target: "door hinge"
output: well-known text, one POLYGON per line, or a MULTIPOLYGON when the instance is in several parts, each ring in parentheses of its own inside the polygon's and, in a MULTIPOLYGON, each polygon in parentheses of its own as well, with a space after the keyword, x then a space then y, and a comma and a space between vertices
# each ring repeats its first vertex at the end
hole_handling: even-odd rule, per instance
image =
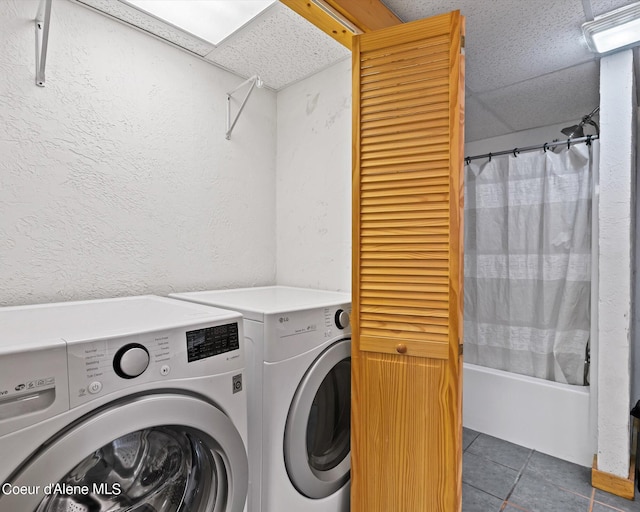
POLYGON ((459 355, 461 356, 463 355, 464 347, 464 346, 461 342, 459 345, 459 355))

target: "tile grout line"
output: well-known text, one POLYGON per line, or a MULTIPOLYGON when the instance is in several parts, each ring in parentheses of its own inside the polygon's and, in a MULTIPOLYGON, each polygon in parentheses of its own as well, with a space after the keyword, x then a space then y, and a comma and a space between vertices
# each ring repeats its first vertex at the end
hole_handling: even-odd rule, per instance
POLYGON ((467 452, 469 449, 480 436, 482 434, 478 432, 476 436, 473 439, 467 446, 464 450, 463 448, 463 454, 467 452))
POLYGON ((519 481, 521 477, 528 465, 531 458, 535 452, 535 450, 531 450, 525 462, 518 473, 514 482, 506 497, 505 497, 503 505, 500 510, 504 510, 505 507, 508 501, 519 481))
POLYGON ((463 484, 491 497, 499 500, 504 499, 481 488, 467 482, 463 482, 463 484))
POLYGON ((504 511, 506 506, 510 506, 511 507, 519 510, 525 512, 529 512, 529 510, 522 507, 518 505, 508 502, 505 500, 500 510, 501 512, 504 511))

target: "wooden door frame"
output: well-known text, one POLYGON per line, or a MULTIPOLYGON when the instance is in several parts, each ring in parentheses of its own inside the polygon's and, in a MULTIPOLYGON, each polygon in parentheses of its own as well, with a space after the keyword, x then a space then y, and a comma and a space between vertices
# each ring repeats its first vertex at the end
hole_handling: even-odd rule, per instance
POLYGON ((352 37, 357 34, 369 32, 403 23, 402 21, 379 0, 281 0, 279 1, 297 13, 344 46, 352 50, 352 37))

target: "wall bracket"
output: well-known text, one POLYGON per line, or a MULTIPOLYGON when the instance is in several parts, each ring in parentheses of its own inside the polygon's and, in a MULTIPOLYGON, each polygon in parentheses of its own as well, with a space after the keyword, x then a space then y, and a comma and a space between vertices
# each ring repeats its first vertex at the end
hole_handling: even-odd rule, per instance
POLYGON ((52 0, 41 0, 35 22, 36 40, 36 85, 42 87, 45 85, 45 72, 48 44, 49 30, 51 14, 52 0))
POLYGON ((226 140, 230 140, 232 132, 255 86, 259 88, 263 87, 263 83, 258 75, 254 75, 243 82, 233 90, 227 93, 227 130, 225 136, 226 140), (232 122, 231 118, 231 99, 234 93, 243 87, 250 84, 248 91, 242 102, 236 115, 232 122))

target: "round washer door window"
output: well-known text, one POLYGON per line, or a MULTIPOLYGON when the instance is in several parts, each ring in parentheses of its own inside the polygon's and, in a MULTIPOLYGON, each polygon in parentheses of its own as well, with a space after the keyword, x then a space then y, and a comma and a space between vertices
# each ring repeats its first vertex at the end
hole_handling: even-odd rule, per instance
POLYGON ((0 510, 49 512, 242 512, 246 501, 248 481, 248 465, 244 442, 229 417, 213 405, 191 396, 156 394, 118 403, 89 417, 51 439, 13 474, 12 484, 38 486, 38 492, 28 495, 0 494, 0 510))
POLYGON ((210 448, 199 432, 174 426, 166 426, 145 429, 122 436, 96 450, 77 465, 58 482, 57 487, 61 491, 48 494, 38 507, 37 512, 68 512, 145 511, 170 512, 216 510, 216 504, 219 511, 227 496, 227 472, 219 454, 210 448), (80 493, 64 493, 75 489, 82 489, 80 493))
POLYGON ((343 487, 349 479, 350 469, 350 411, 351 389, 351 342, 347 339, 336 343, 323 352, 313 363, 303 378, 292 401, 286 423, 284 445, 285 463, 289 477, 298 491, 308 497, 316 499, 327 497, 343 487))

